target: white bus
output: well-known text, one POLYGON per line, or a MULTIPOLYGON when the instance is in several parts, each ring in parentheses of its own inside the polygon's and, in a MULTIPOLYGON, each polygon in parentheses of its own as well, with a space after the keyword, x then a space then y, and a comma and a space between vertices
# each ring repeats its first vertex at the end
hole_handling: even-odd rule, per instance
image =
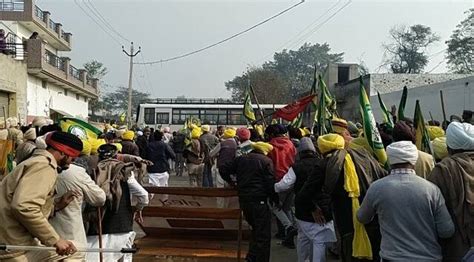
MULTIPOLYGON (((243 104, 230 101, 232 100, 216 99, 157 99, 152 102, 140 104, 138 109, 137 124, 140 128, 147 126, 156 128, 168 126, 174 131, 180 129, 188 118, 200 119, 201 124, 205 124, 217 126, 245 126, 247 122, 243 115, 243 104)), ((286 106, 279 104, 262 104, 260 106, 263 111, 265 116, 270 115, 275 110, 286 106)), ((256 118, 259 119, 260 115, 255 104, 253 105, 256 118)))

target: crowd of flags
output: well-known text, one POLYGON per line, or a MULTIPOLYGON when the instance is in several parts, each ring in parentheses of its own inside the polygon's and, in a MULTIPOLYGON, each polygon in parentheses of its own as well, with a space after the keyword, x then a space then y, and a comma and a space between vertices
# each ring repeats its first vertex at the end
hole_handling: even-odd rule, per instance
MULTIPOLYGON (((303 97, 275 111, 272 115, 272 123, 278 118, 287 120, 292 127, 300 128, 303 124, 303 118, 304 112, 311 103, 310 109, 314 114, 313 125, 311 129, 317 135, 323 135, 332 132, 331 119, 338 117, 337 110, 337 103, 335 98, 330 92, 321 76, 315 73, 313 83, 311 87, 309 95, 303 97)), ((370 102, 362 77, 360 77, 360 90, 359 94, 360 112, 362 117, 363 135, 380 164, 386 167, 388 166, 386 153, 382 141, 374 116, 370 102)), ((419 150, 432 154, 432 150, 428 133, 420 105, 420 101, 416 100, 415 114, 413 119, 416 132, 416 145, 419 150)), ((250 125, 260 120, 255 117, 251 99, 251 93, 248 88, 245 92, 243 114, 250 125)), ((378 99, 382 115, 382 123, 386 125, 389 129, 393 129, 395 124, 391 114, 382 99, 381 95, 377 92, 378 99)), ((408 93, 406 85, 403 89, 402 96, 398 107, 397 120, 405 120, 405 109, 408 93)))

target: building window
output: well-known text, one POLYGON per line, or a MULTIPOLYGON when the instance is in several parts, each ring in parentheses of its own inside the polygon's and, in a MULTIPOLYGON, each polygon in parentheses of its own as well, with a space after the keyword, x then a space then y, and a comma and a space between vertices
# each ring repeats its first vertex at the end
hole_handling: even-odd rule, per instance
POLYGON ((64 89, 64 95, 67 96, 68 96, 68 90, 66 89, 64 89))
POLYGON ((349 81, 349 73, 350 71, 348 66, 339 66, 338 69, 338 83, 344 83, 348 81, 349 81))
POLYGON ((83 98, 85 103, 86 101, 87 103, 87 97, 84 96, 83 98))
POLYGON ((47 81, 43 80, 41 82, 42 84, 42 86, 45 90, 47 87, 47 81))
POLYGON ((144 113, 144 120, 145 124, 150 124, 154 125, 155 123, 155 108, 145 108, 144 113))
POLYGON ((3 11, 8 11, 23 12, 24 10, 24 0, 0 0, 0 10, 3 11))
POLYGON ((169 113, 156 113, 156 124, 169 124, 169 113))
POLYGON ((76 94, 76 99, 79 100, 80 100, 80 95, 78 94, 76 94))

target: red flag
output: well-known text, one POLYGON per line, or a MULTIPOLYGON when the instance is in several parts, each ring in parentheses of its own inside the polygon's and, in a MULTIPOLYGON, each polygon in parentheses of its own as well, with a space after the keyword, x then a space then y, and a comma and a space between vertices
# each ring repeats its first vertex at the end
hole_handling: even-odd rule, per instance
POLYGON ((298 100, 290 104, 289 104, 282 108, 277 110, 273 113, 273 118, 281 118, 288 121, 291 121, 296 118, 298 114, 304 111, 304 110, 308 103, 312 102, 312 101, 315 96, 314 93, 313 95, 309 95, 298 100))

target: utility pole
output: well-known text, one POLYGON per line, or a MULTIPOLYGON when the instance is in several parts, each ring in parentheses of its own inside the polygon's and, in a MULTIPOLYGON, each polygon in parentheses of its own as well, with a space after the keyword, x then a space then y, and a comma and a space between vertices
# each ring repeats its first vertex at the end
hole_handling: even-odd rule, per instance
POLYGON ((127 118, 127 123, 130 127, 132 123, 132 84, 133 64, 133 58, 141 52, 141 47, 139 47, 138 51, 134 54, 134 49, 133 42, 131 42, 130 53, 126 52, 123 45, 122 50, 126 55, 130 57, 129 79, 128 92, 128 99, 127 118))

